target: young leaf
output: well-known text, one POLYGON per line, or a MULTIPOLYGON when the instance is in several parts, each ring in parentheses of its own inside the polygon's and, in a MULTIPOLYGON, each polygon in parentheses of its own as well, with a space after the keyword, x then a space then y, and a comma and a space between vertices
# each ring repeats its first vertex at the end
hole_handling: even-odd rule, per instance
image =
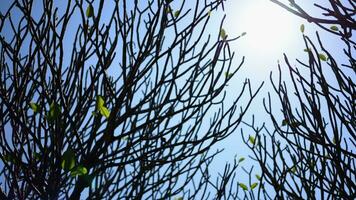
POLYGON ((211 16, 211 10, 208 11, 208 16, 211 16))
POLYGON ((167 7, 165 10, 166 14, 170 13, 172 11, 170 7, 167 7))
POLYGON ((246 158, 242 157, 238 160, 239 163, 244 161, 245 159, 246 158))
POLYGON ((319 56, 320 60, 325 61, 327 60, 327 58, 324 54, 320 53, 319 56))
POLYGON ((15 161, 14 157, 10 154, 7 154, 3 155, 3 160, 6 162, 15 162, 15 161))
POLYGON ((243 183, 239 183, 239 185, 242 189, 247 191, 248 189, 248 187, 244 184, 243 183))
POLYGON ((40 160, 41 158, 41 154, 36 152, 35 153, 34 151, 33 156, 36 160, 40 160))
POLYGON ((253 146, 255 143, 255 138, 253 136, 249 136, 249 141, 253 146))
POLYGON ((256 182, 252 184, 251 185, 250 187, 251 189, 252 190, 257 187, 258 183, 256 182))
POLYGON ((60 107, 57 103, 53 102, 52 102, 50 106, 50 109, 47 115, 47 119, 51 122, 52 122, 57 119, 61 112, 61 108, 60 107))
POLYGON ((40 108, 40 106, 38 104, 31 102, 30 101, 30 105, 29 103, 31 109, 32 109, 34 113, 35 113, 39 112, 40 108))
POLYGON ((220 36, 222 39, 226 39, 227 35, 226 36, 226 31, 222 28, 220 31, 220 36))
POLYGON ((129 137, 127 136, 126 136, 121 139, 125 141, 129 139, 129 137))
POLYGON ((70 149, 66 150, 62 156, 62 159, 61 166, 63 170, 68 171, 69 171, 75 167, 75 153, 70 149))
POLYGON ((244 36, 248 33, 244 32, 240 35, 243 36, 244 36))
POLYGON ((309 163, 310 168, 314 168, 315 167, 315 163, 312 159, 309 163))
POLYGON ((82 176, 88 173, 87 167, 86 169, 84 166, 80 165, 76 167, 71 170, 71 176, 73 177, 78 176, 82 176))
POLYGON ((225 74, 224 74, 226 78, 230 78, 234 75, 231 73, 225 72, 225 74))
POLYGON ((335 26, 331 26, 330 29, 334 31, 338 31, 339 30, 338 27, 334 25, 335 26))
POLYGON ((104 106, 104 102, 105 103, 103 98, 101 96, 97 96, 96 104, 96 108, 100 113, 103 116, 107 118, 110 116, 110 111, 104 106))
POLYGON ((296 172, 296 167, 294 165, 291 169, 291 172, 295 174, 296 172))
POLYGON ((304 33, 305 27, 303 23, 300 27, 300 31, 303 33, 304 33))
POLYGON ((175 200, 183 200, 183 197, 177 197, 175 198, 173 199, 175 200))
POLYGON ((282 122, 282 126, 286 126, 289 122, 288 123, 288 119, 284 119, 282 122))
POLYGON ((103 107, 105 102, 103 98, 102 97, 98 95, 97 97, 96 104, 97 109, 100 109, 100 107, 103 107))
POLYGON ((255 176, 258 180, 262 180, 261 179, 260 175, 256 174, 255 176))
POLYGON ((94 9, 92 5, 93 4, 89 4, 89 5, 86 10, 86 16, 89 18, 94 16, 94 9))
POLYGON ((174 17, 178 17, 180 13, 180 11, 178 10, 174 12, 174 17))
POLYGON ((100 114, 107 118, 109 118, 110 114, 110 112, 106 107, 102 107, 99 111, 100 111, 100 114))

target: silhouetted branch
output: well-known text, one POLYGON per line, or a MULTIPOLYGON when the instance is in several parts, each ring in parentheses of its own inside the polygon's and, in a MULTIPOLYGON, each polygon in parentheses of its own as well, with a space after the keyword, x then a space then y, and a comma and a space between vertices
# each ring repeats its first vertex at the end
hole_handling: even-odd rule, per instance
MULTIPOLYGON (((350 19, 354 14, 354 10, 349 9, 339 1, 329 1, 334 10, 329 10, 317 5, 331 15, 338 17, 329 23, 342 25, 343 31, 331 32, 342 36, 340 41, 345 43, 344 55, 346 59, 342 65, 335 57, 337 52, 329 51, 324 47, 324 43, 317 32, 318 43, 313 42, 308 36, 303 35, 306 47, 305 51, 308 57, 307 63, 297 59, 300 68, 293 65, 285 54, 284 59, 285 63, 288 68, 290 84, 282 80, 282 71, 279 63, 279 79, 276 81, 271 77, 274 90, 278 96, 281 105, 282 119, 276 115, 276 103, 269 93, 268 99, 264 99, 264 106, 273 124, 273 128, 263 126, 259 128, 253 123, 248 125, 255 133, 256 145, 250 145, 248 140, 245 141, 253 152, 253 157, 259 164, 262 171, 262 182, 266 182, 270 189, 274 191, 277 199, 356 199, 356 165, 355 161, 356 135, 356 107, 355 60, 353 55, 355 50, 354 42, 350 36, 351 32, 355 29, 355 23, 349 23, 350 19), (345 17, 339 16, 340 8, 346 12, 345 17)), ((290 1, 292 8, 287 7, 283 4, 274 1, 293 12, 322 26, 330 22, 324 20, 313 18, 306 14, 294 1, 290 1)), ((355 6, 350 0, 348 5, 355 6)))
POLYGON ((209 165, 217 154, 210 151, 215 144, 230 135, 240 123, 249 105, 261 87, 252 92, 249 80, 244 83, 233 104, 229 106, 224 103, 226 85, 243 64, 244 59, 236 69, 231 67, 233 56, 228 43, 239 38, 219 37, 219 27, 210 29, 211 13, 223 7, 223 1, 173 1, 169 0, 131 1, 78 0, 74 1, 27 1, 14 1, 0 20, 0 117, 0 156, 3 166, 1 172, 3 188, 1 195, 11 199, 59 199, 77 199, 85 197, 89 199, 167 199, 175 197, 209 199, 213 196, 218 199, 235 197, 236 193, 226 186, 232 180, 238 163, 228 164, 215 183, 208 173, 209 165), (245 94, 249 95, 247 103, 238 110, 237 106, 245 94), (210 196, 204 195, 207 190, 212 192, 210 196))

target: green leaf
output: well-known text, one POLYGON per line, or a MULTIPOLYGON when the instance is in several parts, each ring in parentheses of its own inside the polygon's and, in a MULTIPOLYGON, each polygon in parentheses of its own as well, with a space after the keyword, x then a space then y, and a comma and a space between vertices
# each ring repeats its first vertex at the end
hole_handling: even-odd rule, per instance
POLYGON ((180 11, 178 10, 174 12, 174 17, 178 17, 180 13, 180 11))
POLYGON ((262 180, 261 179, 260 175, 256 174, 255 176, 258 180, 262 180))
POLYGON ((35 113, 39 112, 40 108, 41 107, 37 104, 32 102, 29 103, 31 109, 32 109, 34 113, 35 113))
POLYGON ((314 168, 315 166, 315 162, 312 160, 310 160, 309 164, 310 168, 314 168))
POLYGON ((334 25, 335 26, 331 26, 330 29, 334 31, 338 31, 339 30, 338 27, 334 25))
POLYGON ((255 137, 251 136, 249 136, 249 142, 253 145, 255 145, 255 137))
POLYGON ((244 161, 245 159, 246 158, 242 157, 238 160, 239 163, 244 161))
POLYGON ((80 178, 83 182, 84 187, 90 187, 93 179, 94 179, 94 176, 92 175, 86 174, 80 177, 82 178, 80 178))
POLYGON ((327 60, 327 58, 324 54, 320 53, 319 56, 320 60, 325 61, 327 60))
POLYGON ((311 49, 310 48, 306 48, 305 50, 304 48, 304 52, 311 52, 311 49))
POLYGON ((103 97, 98 95, 97 97, 96 104, 97 109, 99 109, 99 108, 104 106, 105 102, 103 98, 103 97))
POLYGON ((303 23, 300 27, 300 31, 303 33, 304 33, 305 27, 303 23))
POLYGON ((36 152, 35 153, 34 151, 33 156, 36 160, 40 160, 41 158, 41 154, 36 152))
POLYGON ((87 168, 83 167, 85 166, 80 165, 76 167, 71 170, 71 176, 73 177, 78 176, 82 176, 87 174, 88 172, 87 168))
POLYGON ((251 185, 250 187, 251 189, 252 190, 257 187, 258 183, 256 182, 252 184, 251 185))
POLYGON ((248 189, 248 187, 244 184, 243 183, 239 183, 239 185, 242 189, 247 191, 248 189))
POLYGON ((173 199, 175 200, 183 200, 183 197, 177 197, 175 198, 173 199))
POLYGON ((3 156, 3 160, 6 162, 13 162, 14 163, 15 162, 15 158, 10 154, 6 154, 4 155, 3 156))
POLYGON ((125 141, 129 139, 129 137, 127 136, 126 136, 121 139, 125 141))
POLYGON ((208 16, 211 16, 211 10, 208 11, 208 16))
POLYGON ((170 13, 172 11, 170 7, 167 7, 165 10, 166 14, 170 13))
POLYGON ((296 172, 296 167, 294 165, 291 169, 291 172, 295 174, 296 172))
POLYGON ((284 126, 288 125, 289 122, 288 119, 284 119, 282 122, 282 126, 284 126))
POLYGON ((335 145, 336 143, 336 139, 337 138, 333 137, 332 141, 335 145))
POLYGON ((94 9, 92 5, 93 4, 89 4, 89 5, 86 10, 86 16, 89 18, 94 16, 94 9))
POLYGON ((101 96, 97 96, 96 104, 96 108, 100 113, 103 116, 107 118, 109 118, 110 114, 110 111, 104 106, 104 102, 105 103, 103 98, 101 96))
POLYGON ((58 118, 61 112, 61 108, 60 107, 57 103, 53 102, 52 102, 50 106, 50 109, 47 115, 47 119, 51 122, 52 122, 58 118))
POLYGON ((74 154, 73 150, 69 149, 67 151, 66 150, 62 156, 62 159, 61 166, 63 170, 68 171, 69 171, 75 167, 75 152, 74 154))
POLYGON ((102 107, 100 110, 100 114, 107 118, 109 118, 110 114, 110 112, 106 107, 102 107))
POLYGON ((244 36, 248 33, 246 32, 244 32, 240 35, 243 36, 244 36))
POLYGON ((222 28, 220 31, 220 36, 222 39, 226 39, 227 35, 226 36, 226 31, 222 28))
POLYGON ((234 75, 231 73, 225 72, 224 74, 226 78, 230 78, 234 75))

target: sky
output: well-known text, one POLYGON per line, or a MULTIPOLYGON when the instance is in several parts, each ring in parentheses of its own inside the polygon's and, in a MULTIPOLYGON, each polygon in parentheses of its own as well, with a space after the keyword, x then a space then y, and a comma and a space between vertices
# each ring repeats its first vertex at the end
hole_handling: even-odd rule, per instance
MULTIPOLYGON (((271 85, 269 80, 270 72, 276 72, 278 61, 283 61, 283 52, 294 57, 302 54, 304 47, 302 35, 299 29, 300 25, 305 22, 303 20, 290 14, 276 5, 266 0, 236 0, 232 1, 227 1, 225 5, 226 16, 226 20, 223 26, 229 36, 237 36, 246 31, 245 36, 231 43, 231 48, 236 54, 234 62, 238 64, 244 55, 245 63, 233 79, 226 90, 231 97, 225 99, 233 99, 234 90, 239 90, 246 78, 250 78, 254 91, 263 81, 265 82, 263 88, 251 105, 243 121, 250 123, 253 115, 255 115, 256 123, 259 126, 268 121, 268 117, 263 108, 262 99, 267 96, 267 92, 272 90, 271 85)), ((245 137, 252 133, 248 127, 241 125, 229 138, 217 145, 219 149, 224 147, 224 150, 215 162, 216 167, 212 167, 218 172, 226 162, 231 162, 235 156, 239 158, 243 157, 247 159, 240 165, 248 169, 252 166, 255 165, 255 173, 260 174, 259 169, 252 160, 247 156, 252 154, 242 141, 240 130, 244 133, 245 137)), ((249 177, 238 168, 239 177, 238 181, 247 183, 249 177)))
MULTIPOLYGON (((227 100, 234 98, 235 91, 241 89, 242 84, 246 78, 250 78, 254 91, 264 81, 265 83, 263 89, 253 103, 244 119, 247 122, 251 122, 251 118, 253 114, 255 115, 256 123, 262 125, 263 122, 269 122, 268 116, 264 111, 262 103, 263 98, 267 96, 267 92, 272 90, 269 78, 270 72, 274 73, 274 77, 277 78, 277 63, 281 63, 283 73, 287 72, 284 64, 283 53, 287 54, 291 61, 292 65, 296 64, 295 58, 307 60, 307 54, 303 51, 305 47, 300 27, 301 23, 305 25, 305 33, 315 40, 315 31, 319 31, 322 37, 326 42, 327 48, 335 48, 341 51, 342 47, 339 44, 336 37, 319 29, 315 24, 311 24, 293 15, 267 0, 228 0, 225 4, 226 18, 223 26, 229 37, 234 37, 246 32, 247 34, 236 41, 231 43, 231 48, 236 54, 233 66, 237 66, 240 62, 243 56, 245 56, 245 63, 241 69, 232 80, 226 90, 228 95, 226 104, 232 103, 227 100)), ((213 164, 213 168, 210 172, 220 172, 225 162, 233 162, 234 156, 247 158, 242 165, 247 168, 256 164, 247 157, 251 153, 241 140, 240 128, 244 134, 249 135, 250 130, 246 127, 240 126, 231 136, 215 147, 220 149, 224 147, 225 151, 217 157, 217 159, 213 164)), ((310 3, 305 7, 317 15, 316 11, 310 3)), ((241 174, 239 181, 246 182, 248 177, 241 174)), ((343 60, 342 54, 336 54, 337 59, 343 60)), ((210 27, 212 32, 216 31, 214 27, 210 27)), ((322 0, 314 1, 315 2, 322 2, 322 0)), ((258 173, 258 168, 255 172, 258 173)))
MULTIPOLYGON (((253 102, 244 119, 245 122, 250 123, 254 114, 256 125, 261 126, 265 121, 268 128, 272 128, 272 124, 264 110, 263 103, 263 98, 267 97, 267 93, 271 92, 272 100, 274 96, 273 106, 276 106, 274 110, 278 117, 282 120, 279 101, 271 86, 270 77, 271 71, 275 81, 278 77, 278 63, 281 63, 282 76, 288 83, 287 67, 284 61, 283 54, 285 53, 291 62, 292 66, 298 66, 296 59, 307 61, 307 55, 304 51, 305 47, 303 37, 300 27, 303 23, 305 27, 305 33, 316 42, 316 31, 318 31, 327 49, 331 50, 335 57, 342 62, 345 61, 339 39, 335 36, 322 30, 314 24, 308 22, 292 14, 268 0, 236 0, 225 3, 226 19, 224 26, 228 35, 238 36, 245 31, 247 34, 231 44, 232 49, 237 54, 234 61, 237 65, 243 56, 245 56, 245 63, 241 69, 234 78, 232 82, 227 89, 227 93, 233 97, 234 91, 240 87, 246 78, 250 78, 251 82, 255 89, 264 81, 264 87, 253 102)), ((244 133, 245 137, 252 133, 248 127, 242 125, 228 138, 223 142, 218 145, 220 149, 224 147, 225 151, 216 159, 216 172, 219 172, 224 163, 232 160, 235 156, 246 158, 242 166, 248 169, 252 166, 255 166, 255 173, 258 174, 259 170, 255 163, 247 156, 253 154, 242 141, 240 130, 244 133)), ((315 16, 320 16, 320 10, 318 10, 310 3, 300 4, 315 16)), ((238 169, 239 181, 248 183, 248 176, 238 169)), ((325 1, 311 1, 325 5, 325 1)))

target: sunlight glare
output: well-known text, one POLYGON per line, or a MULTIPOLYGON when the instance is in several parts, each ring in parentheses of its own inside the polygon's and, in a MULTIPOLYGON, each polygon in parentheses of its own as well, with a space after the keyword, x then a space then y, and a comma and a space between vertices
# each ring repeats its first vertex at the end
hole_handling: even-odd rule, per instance
POLYGON ((281 53, 285 50, 289 48, 294 38, 298 37, 299 32, 298 25, 294 17, 289 13, 273 3, 269 1, 265 0, 259 1, 252 1, 243 9, 241 14, 238 16, 239 25, 237 26, 240 32, 242 31, 247 33, 245 40, 246 48, 252 49, 250 51, 267 56, 277 53, 281 53))

